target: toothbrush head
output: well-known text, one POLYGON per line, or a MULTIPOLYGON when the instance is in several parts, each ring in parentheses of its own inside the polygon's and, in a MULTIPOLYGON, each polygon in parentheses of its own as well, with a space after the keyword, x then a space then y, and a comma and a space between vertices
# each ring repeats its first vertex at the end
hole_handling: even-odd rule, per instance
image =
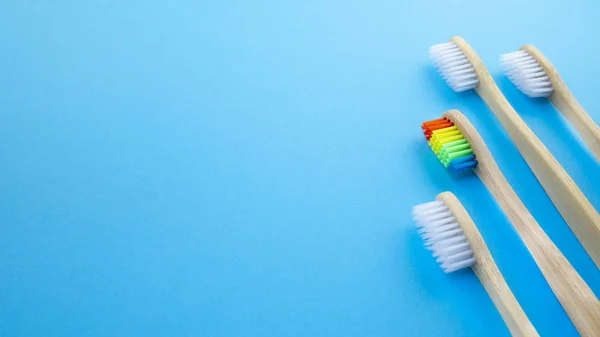
POLYGON ((418 205, 413 207, 412 215, 419 233, 424 242, 425 247, 430 251, 440 265, 444 272, 448 273, 472 266, 476 261, 472 248, 455 216, 444 201, 438 200, 418 205))
POLYGON ((526 95, 533 98, 538 97, 548 97, 554 90, 551 79, 550 78, 540 63, 526 50, 519 50, 519 51, 508 53, 501 56, 501 63, 505 73, 513 84, 526 95))
POLYGON ((461 172, 476 167, 478 163, 470 143, 464 136, 458 127, 447 117, 424 122, 421 127, 427 140, 429 145, 442 164, 454 172, 461 172))
POLYGON ((479 83, 479 80, 475 68, 463 51, 454 41, 444 43, 435 45, 430 48, 430 57, 433 63, 442 77, 451 88, 456 92, 460 92, 476 88, 479 83))

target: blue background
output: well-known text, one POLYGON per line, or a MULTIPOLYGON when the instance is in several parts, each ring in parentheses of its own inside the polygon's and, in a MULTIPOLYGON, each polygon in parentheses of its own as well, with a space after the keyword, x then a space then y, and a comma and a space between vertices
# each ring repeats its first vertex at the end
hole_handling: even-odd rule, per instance
POLYGON ((475 176, 456 179, 437 162, 420 134, 419 124, 453 107, 462 110, 479 130, 507 177, 538 221, 598 295, 600 291, 600 273, 560 216, 491 112, 474 93, 454 94, 428 64, 428 47, 460 33, 475 48, 514 107, 556 156, 596 207, 600 209, 600 168, 556 110, 544 100, 528 100, 502 76, 498 56, 531 42, 546 54, 592 117, 600 121, 600 99, 594 82, 600 77, 597 16, 600 6, 597 1, 420 1, 184 1, 23 0, 2 2, 0 12, 0 336, 509 336, 507 328, 475 276, 467 271, 446 276, 426 252, 414 230, 410 213, 413 205, 433 200, 438 192, 452 190, 473 216, 513 291, 542 336, 573 336, 577 333, 520 240, 484 186, 475 176))

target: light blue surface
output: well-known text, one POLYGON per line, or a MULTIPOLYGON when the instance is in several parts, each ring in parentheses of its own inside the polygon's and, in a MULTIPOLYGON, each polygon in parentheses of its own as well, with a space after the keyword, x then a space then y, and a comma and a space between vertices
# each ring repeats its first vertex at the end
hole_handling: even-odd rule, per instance
POLYGON ((483 185, 473 176, 457 180, 440 166, 420 135, 419 124, 453 107, 462 110, 479 130, 505 174, 539 222, 596 293, 600 295, 600 274, 545 194, 496 119, 475 94, 454 94, 428 64, 427 48, 460 33, 476 49, 510 101, 578 183, 596 207, 600 207, 600 169, 557 112, 547 102, 528 100, 501 75, 498 56, 532 42, 549 57, 590 115, 600 122, 598 43, 600 3, 593 1, 362 1, 73 1, 4 1, 0 8, 0 336, 509 336, 501 318, 473 273, 444 274, 424 249, 411 224, 411 206, 433 200, 438 192, 453 190, 472 215, 512 289, 542 336, 575 336, 575 330, 517 236, 483 185))

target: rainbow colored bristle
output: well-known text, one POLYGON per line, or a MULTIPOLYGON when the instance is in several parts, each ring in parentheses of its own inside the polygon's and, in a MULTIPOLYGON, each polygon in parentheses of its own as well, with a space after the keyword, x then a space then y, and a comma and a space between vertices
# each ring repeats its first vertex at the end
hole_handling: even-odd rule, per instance
POLYGON ((458 172, 475 167, 478 163, 472 149, 470 144, 458 128, 450 119, 444 117, 439 119, 424 122, 421 127, 430 146, 442 164, 454 172, 458 172))

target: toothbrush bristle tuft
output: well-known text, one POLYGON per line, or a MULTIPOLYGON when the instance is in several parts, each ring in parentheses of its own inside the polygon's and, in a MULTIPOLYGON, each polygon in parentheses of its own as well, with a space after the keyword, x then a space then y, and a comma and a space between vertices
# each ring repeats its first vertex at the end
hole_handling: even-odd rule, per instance
POLYGON ((475 167, 478 163, 470 143, 454 123, 448 117, 444 117, 439 119, 424 122, 421 127, 427 140, 429 145, 442 164, 454 172, 461 172, 475 167))
POLYGON ((520 50, 519 51, 505 54, 501 56, 501 63, 505 73, 513 84, 529 97, 548 97, 553 91, 552 83, 546 72, 536 59, 526 51, 520 50))
POLYGON ((474 89, 479 82, 475 70, 473 66, 459 46, 452 42, 443 43, 435 45, 430 48, 430 57, 433 63, 442 77, 446 82, 454 91, 459 92, 474 89))
POLYGON ((426 249, 431 251, 436 260, 440 265, 444 272, 449 273, 461 269, 469 267, 475 263, 473 252, 468 241, 455 217, 443 201, 437 200, 435 201, 423 204, 413 207, 413 216, 420 235, 424 241, 426 249))

